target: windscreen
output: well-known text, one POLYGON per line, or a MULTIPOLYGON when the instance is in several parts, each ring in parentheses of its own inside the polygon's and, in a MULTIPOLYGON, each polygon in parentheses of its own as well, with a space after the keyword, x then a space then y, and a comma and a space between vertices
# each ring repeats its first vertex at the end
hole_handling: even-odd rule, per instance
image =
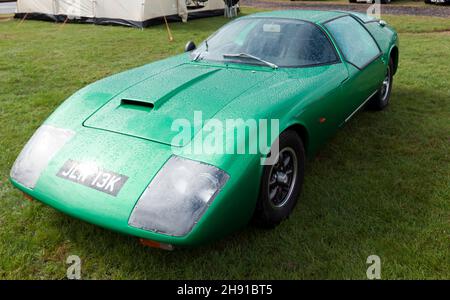
POLYGON ((230 62, 250 64, 265 64, 261 60, 272 63, 280 67, 298 67, 333 63, 338 61, 335 49, 323 32, 314 24, 298 20, 270 18, 248 18, 235 21, 223 27, 211 37, 200 45, 191 55, 191 59, 225 62, 230 62))

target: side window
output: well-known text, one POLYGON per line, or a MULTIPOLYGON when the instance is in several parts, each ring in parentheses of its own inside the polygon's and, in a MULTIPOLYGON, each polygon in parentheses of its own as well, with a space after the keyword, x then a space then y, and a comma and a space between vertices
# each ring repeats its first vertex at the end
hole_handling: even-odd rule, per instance
POLYGON ((346 60, 360 68, 364 66, 378 56, 380 52, 378 47, 375 41, 363 26, 353 18, 349 16, 345 16, 326 23, 325 26, 334 38, 346 60))

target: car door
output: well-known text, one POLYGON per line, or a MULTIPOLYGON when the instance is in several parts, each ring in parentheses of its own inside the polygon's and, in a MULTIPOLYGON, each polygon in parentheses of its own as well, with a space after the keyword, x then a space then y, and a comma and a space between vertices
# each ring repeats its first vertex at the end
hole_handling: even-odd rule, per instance
POLYGON ((382 53, 378 45, 367 29, 360 22, 350 15, 346 15, 324 23, 325 28, 333 39, 345 62, 349 75, 348 79, 342 83, 341 88, 343 93, 347 98, 343 108, 342 123, 348 120, 354 113, 360 109, 363 105, 380 87, 386 71, 386 67, 383 61, 382 53))

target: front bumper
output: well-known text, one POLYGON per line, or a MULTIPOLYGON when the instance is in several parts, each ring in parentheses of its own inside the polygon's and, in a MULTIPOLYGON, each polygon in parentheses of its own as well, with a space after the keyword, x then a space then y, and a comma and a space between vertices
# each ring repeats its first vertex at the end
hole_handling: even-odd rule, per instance
POLYGON ((253 164, 241 157, 240 161, 227 165, 230 179, 204 214, 190 232, 184 236, 172 236, 136 228, 129 225, 129 218, 136 203, 150 182, 173 153, 169 146, 127 136, 98 130, 81 129, 69 143, 53 158, 38 180, 36 186, 32 189, 26 187, 13 179, 11 181, 13 185, 33 198, 71 216, 108 229, 145 239, 176 246, 195 246, 215 240, 247 224, 252 215, 256 200, 259 186, 259 176, 254 176, 258 171, 259 163, 253 164), (129 177, 127 182, 116 196, 111 195, 62 178, 57 175, 61 167, 69 159, 80 161, 94 161, 104 168, 125 175, 129 177))

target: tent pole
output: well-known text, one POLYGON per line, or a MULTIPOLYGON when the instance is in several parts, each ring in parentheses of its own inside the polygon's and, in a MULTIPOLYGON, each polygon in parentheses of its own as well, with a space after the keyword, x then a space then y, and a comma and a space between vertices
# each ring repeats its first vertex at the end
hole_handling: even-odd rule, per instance
POLYGON ((166 16, 164 16, 164 19, 167 31, 168 31, 169 40, 171 43, 174 39, 169 26, 166 16))
POLYGON ((97 1, 96 0, 92 0, 92 7, 93 23, 92 21, 93 25, 95 25, 96 13, 96 5, 97 1))
MULTIPOLYGON (((167 19, 165 15, 163 15, 163 17, 166 27, 167 33, 168 31, 168 36, 169 42, 175 41, 174 40, 174 39, 168 23, 167 19)), ((160 1, 159 4, 161 12, 162 13, 164 14, 163 9, 160 1)))
POLYGON ((141 29, 143 32, 144 28, 144 23, 145 19, 144 21, 145 15, 145 1, 147 0, 142 0, 141 5, 141 29))
POLYGON ((21 25, 27 17, 28 15, 28 13, 25 13, 25 14, 21 20, 18 25, 21 25))
MULTIPOLYGON (((56 16, 58 12, 58 7, 59 9, 58 5, 57 0, 53 0, 52 3, 53 14, 56 16)), ((55 19, 55 24, 59 23, 58 22, 57 16, 55 19)))
POLYGON ((64 26, 67 22, 69 18, 69 16, 66 16, 66 17, 63 23, 60 27, 59 29, 62 30, 64 26))

